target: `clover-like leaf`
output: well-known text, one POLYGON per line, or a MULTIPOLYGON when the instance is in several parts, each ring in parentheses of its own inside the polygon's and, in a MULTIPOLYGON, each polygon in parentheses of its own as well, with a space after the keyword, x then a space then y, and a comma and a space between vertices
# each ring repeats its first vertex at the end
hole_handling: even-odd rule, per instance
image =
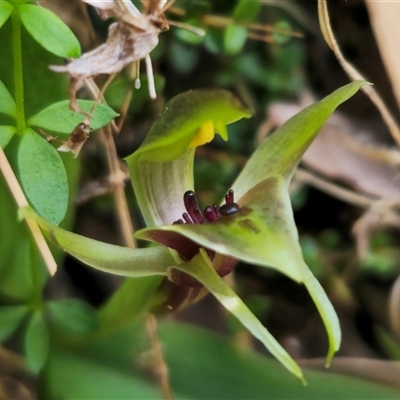
MULTIPOLYGON (((66 100, 52 104, 28 120, 28 125, 38 127, 50 131, 63 134, 70 134, 76 126, 84 121, 85 116, 79 113, 69 110, 69 100, 66 100)), ((93 131, 106 125, 119 115, 112 109, 106 105, 100 103, 96 108, 90 121, 90 126, 93 131)), ((93 101, 85 100, 78 100, 78 104, 84 111, 89 112, 93 104, 93 101)))
POLYGON ((0 126, 0 148, 1 146, 4 150, 12 138, 15 133, 17 132, 17 128, 14 126, 0 126))
POLYGON ((218 275, 214 269, 205 251, 202 249, 199 254, 189 261, 175 266, 174 268, 184 272, 194 277, 206 287, 228 311, 232 313, 255 337, 261 341, 264 345, 284 366, 304 383, 305 383, 301 369, 285 350, 254 315, 232 289, 218 275))
POLYGON ((28 4, 18 5, 19 14, 23 24, 27 30, 38 43, 50 52, 61 57, 77 57, 81 54, 79 42, 71 30, 61 19, 48 9, 35 5, 28 4))
POLYGON ((16 104, 13 98, 6 87, 2 81, 0 81, 0 113, 8 115, 14 118, 16 117, 16 104))
POLYGON ((320 101, 306 108, 294 116, 264 140, 251 157, 235 182, 233 188, 237 197, 241 197, 245 193, 252 187, 268 177, 276 175, 283 175, 288 184, 301 158, 320 130, 330 116, 339 105, 351 97, 364 85, 370 83, 363 81, 355 81, 338 89, 320 101))
POLYGON ((166 105, 164 111, 154 125, 140 148, 133 154, 126 159, 137 199, 147 225, 159 225, 163 223, 172 223, 179 215, 180 203, 182 195, 186 190, 193 188, 193 161, 195 148, 209 142, 213 139, 215 131, 219 133, 223 139, 227 141, 227 134, 226 125, 244 117, 251 117, 251 112, 236 99, 230 92, 223 90, 197 90, 180 94, 169 101, 166 105))
POLYGON ((11 336, 21 323, 23 319, 27 314, 29 310, 28 306, 24 305, 19 305, 17 306, 6 306, 0 307, 0 342, 6 339, 11 336))
POLYGON ((55 224, 59 224, 64 217, 67 209, 69 192, 68 187, 67 177, 64 165, 58 152, 45 140, 30 128, 26 128, 21 135, 17 135, 7 148, 12 156, 10 160, 25 194, 30 202, 41 215, 55 224))
POLYGON ((100 326, 100 322, 97 314, 94 308, 93 308, 88 304, 78 299, 67 298, 47 302, 46 306, 49 311, 49 313, 51 324, 55 326, 55 329, 60 329, 67 333, 80 333, 82 334, 92 332, 100 326))
POLYGON ((166 275, 168 267, 176 263, 170 251, 164 247, 155 247, 143 249, 134 249, 105 243, 76 234, 62 229, 40 217, 35 211, 30 208, 23 208, 19 211, 21 218, 32 218, 37 221, 39 225, 46 235, 48 239, 55 243, 65 251, 86 264, 102 271, 125 276, 137 277, 153 275, 166 275))
POLYGON ((49 332, 42 311, 35 311, 32 316, 28 325, 25 337, 25 351, 28 364, 33 372, 38 373, 43 367, 47 359, 49 351, 49 332))
POLYGON ((2 27, 7 20, 11 14, 14 8, 12 4, 7 1, 0 1, 0 28, 2 27))

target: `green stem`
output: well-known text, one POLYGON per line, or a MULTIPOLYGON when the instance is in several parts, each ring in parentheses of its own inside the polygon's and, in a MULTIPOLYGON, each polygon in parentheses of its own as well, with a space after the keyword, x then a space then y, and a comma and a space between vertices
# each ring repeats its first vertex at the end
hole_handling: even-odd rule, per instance
POLYGON ((24 104, 24 95, 23 72, 22 55, 21 32, 21 22, 18 13, 14 10, 11 16, 12 26, 13 59, 14 77, 15 98, 17 109, 17 124, 18 132, 22 132, 26 127, 24 104))

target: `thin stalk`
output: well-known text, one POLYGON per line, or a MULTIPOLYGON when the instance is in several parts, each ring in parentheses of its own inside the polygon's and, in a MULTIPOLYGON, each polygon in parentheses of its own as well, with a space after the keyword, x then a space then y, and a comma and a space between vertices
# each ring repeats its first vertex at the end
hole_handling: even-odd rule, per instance
POLYGON ((157 333, 157 320, 153 314, 149 314, 146 318, 146 326, 149 337, 151 342, 151 346, 153 350, 154 354, 154 367, 153 371, 155 375, 162 392, 164 400, 173 400, 174 398, 170 384, 169 380, 168 371, 168 367, 164 359, 162 347, 157 333))
POLYGON ((19 134, 26 128, 24 105, 24 96, 23 73, 22 54, 21 31, 21 22, 18 14, 14 11, 11 16, 12 26, 13 59, 14 77, 15 100, 17 109, 17 127, 19 134))
MULTIPOLYGON (((19 208, 24 207, 29 205, 27 200, 11 167, 2 148, 0 147, 0 169, 19 208)), ((57 265, 40 229, 35 221, 30 219, 26 219, 26 222, 37 245, 45 263, 51 276, 53 276, 57 269, 57 265)))

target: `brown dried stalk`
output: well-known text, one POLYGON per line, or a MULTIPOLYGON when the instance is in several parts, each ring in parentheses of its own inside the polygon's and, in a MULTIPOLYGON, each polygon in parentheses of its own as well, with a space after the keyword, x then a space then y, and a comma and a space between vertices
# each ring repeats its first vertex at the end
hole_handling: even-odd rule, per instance
MULTIPOLYGON (((0 147, 0 169, 3 174, 5 179, 16 202, 19 208, 23 207, 30 206, 13 171, 1 146, 0 147)), ((31 232, 49 272, 50 276, 53 276, 57 270, 57 265, 40 229, 34 220, 27 218, 26 222, 31 232)))
MULTIPOLYGON (((327 0, 318 0, 318 10, 320 26, 324 39, 335 55, 343 69, 352 80, 359 80, 357 79, 366 80, 358 70, 346 60, 343 55, 334 36, 330 23, 329 15, 327 5, 327 0)), ((365 92, 374 104, 381 114, 382 118, 388 127, 394 140, 400 145, 400 129, 395 119, 376 90, 371 85, 365 85, 360 89, 365 92)))

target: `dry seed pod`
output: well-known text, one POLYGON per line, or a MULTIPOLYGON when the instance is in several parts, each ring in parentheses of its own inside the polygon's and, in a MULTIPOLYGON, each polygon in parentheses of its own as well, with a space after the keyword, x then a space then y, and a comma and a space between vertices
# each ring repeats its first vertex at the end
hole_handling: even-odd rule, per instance
POLYGON ((101 74, 118 74, 126 65, 145 59, 149 80, 150 97, 155 98, 155 94, 151 63, 149 53, 158 45, 158 34, 170 28, 164 16, 166 0, 152 1, 142 1, 144 13, 140 13, 132 3, 120 0, 99 2, 90 0, 84 1, 98 8, 104 16, 112 16, 120 21, 110 25, 106 43, 63 66, 50 66, 50 69, 56 72, 67 72, 71 78, 70 91, 70 108, 76 111, 81 112, 76 100, 76 91, 82 87, 86 79, 95 77, 101 74))
POLYGON ((88 123, 84 121, 76 126, 66 142, 58 148, 58 151, 63 152, 72 152, 76 158, 79 154, 84 144, 89 137, 90 131, 90 127, 88 123))

